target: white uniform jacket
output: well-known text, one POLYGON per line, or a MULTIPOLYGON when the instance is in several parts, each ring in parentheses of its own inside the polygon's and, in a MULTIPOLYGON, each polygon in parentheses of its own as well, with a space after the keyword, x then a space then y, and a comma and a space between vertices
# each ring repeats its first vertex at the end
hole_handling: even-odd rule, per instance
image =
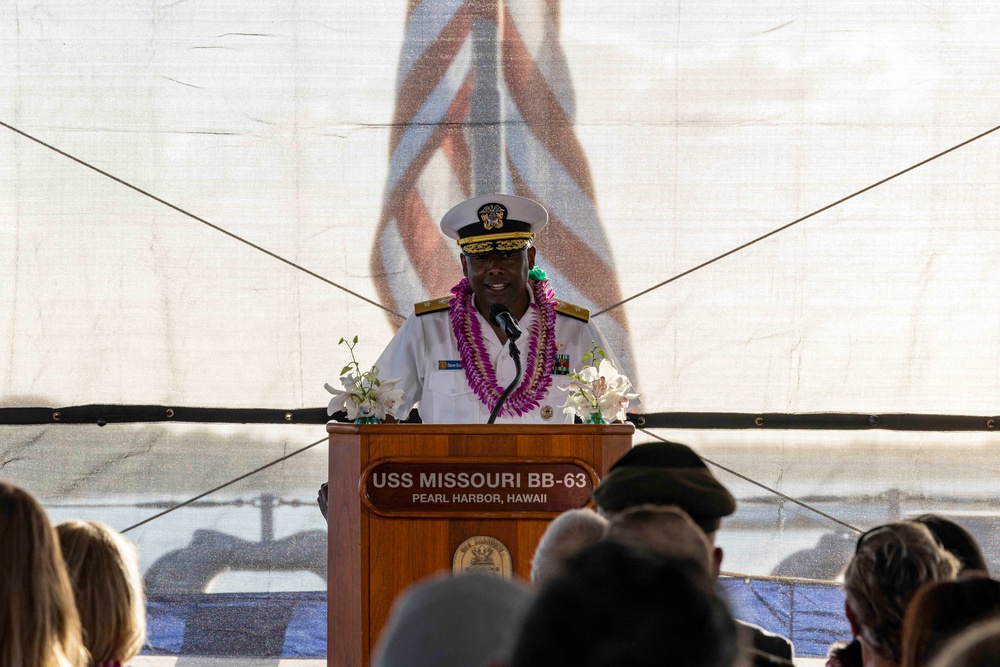
MULTIPOLYGON (((407 319, 376 362, 380 378, 401 378, 398 387, 404 390, 403 404, 399 414, 405 415, 416 405, 423 423, 487 423, 493 407, 482 404, 467 382, 449 317, 448 298, 416 304, 416 312, 407 319)), ((557 357, 555 367, 551 370, 553 381, 538 408, 519 416, 498 416, 496 423, 573 423, 573 414, 564 414, 562 407, 568 395, 559 388, 568 385, 567 369, 576 372, 581 368, 583 355, 592 349, 594 343, 600 346, 616 367, 620 368, 600 330, 589 318, 589 310, 560 301, 557 305, 556 327, 557 357)), ((497 384, 505 388, 514 379, 515 367, 506 344, 501 344, 492 328, 477 310, 473 309, 474 316, 479 318, 485 347, 496 370, 497 384)), ((536 316, 536 309, 529 307, 520 323, 523 334, 517 342, 522 364, 526 363, 530 328, 536 316)))

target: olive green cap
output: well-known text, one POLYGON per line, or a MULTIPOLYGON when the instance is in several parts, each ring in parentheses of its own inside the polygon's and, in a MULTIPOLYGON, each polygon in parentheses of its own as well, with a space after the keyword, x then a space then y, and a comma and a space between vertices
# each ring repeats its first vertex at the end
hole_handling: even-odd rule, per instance
POLYGON ((689 446, 671 442, 659 442, 635 446, 613 465, 593 495, 594 502, 605 512, 617 512, 633 506, 647 504, 676 506, 683 510, 707 533, 717 530, 721 517, 733 514, 736 508, 735 498, 714 476, 700 457, 689 446))

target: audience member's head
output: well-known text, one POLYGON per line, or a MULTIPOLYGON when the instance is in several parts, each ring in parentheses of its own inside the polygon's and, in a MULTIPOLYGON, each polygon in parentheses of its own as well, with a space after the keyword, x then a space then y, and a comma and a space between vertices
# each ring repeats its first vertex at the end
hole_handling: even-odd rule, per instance
POLYGON ((736 626, 724 603, 698 581, 703 576, 691 561, 677 561, 611 541, 603 541, 570 560, 564 575, 552 581, 539 592, 525 620, 509 667, 568 665, 583 667, 638 667, 670 665, 677 667, 731 667, 738 653, 736 626))
POLYGON ((861 645, 859 640, 856 638, 846 643, 840 642, 833 645, 829 648, 826 667, 863 667, 863 659, 861 645))
POLYGON ((540 540, 533 557, 530 577, 533 585, 540 586, 563 573, 568 559, 604 538, 608 524, 606 519, 590 509, 574 509, 562 513, 548 525, 540 540))
POLYGON ((945 645, 937 657, 930 663, 930 667, 995 667, 1000 664, 1000 619, 992 619, 972 626, 945 645))
POLYGON ((763 651, 752 647, 744 646, 738 662, 734 663, 739 667, 795 667, 793 661, 763 651))
POLYGON ((846 612, 855 634, 861 641, 863 653, 872 652, 881 662, 899 665, 901 658, 902 628, 905 611, 911 599, 921 586, 929 582, 954 579, 959 567, 957 559, 938 545, 933 536, 925 526, 913 522, 904 521, 881 526, 864 533, 858 540, 857 549, 845 572, 846 612))
POLYGON ((80 622, 73 598, 71 587, 53 529, 42 507, 29 493, 13 484, 0 480, 0 664, 4 667, 86 667, 88 658, 82 643, 80 622))
POLYGON ((936 655, 947 641, 978 621, 993 617, 1000 617, 1000 582, 989 578, 985 572, 973 571, 957 580, 933 582, 922 587, 914 597, 907 609, 904 622, 902 661, 903 667, 923 667, 936 655))
POLYGON ((935 537, 940 545, 955 556, 960 561, 961 571, 975 570, 988 571, 988 567, 980 546, 972 535, 961 525, 943 516, 935 514, 923 514, 912 520, 926 526, 935 537))
POLYGON ((124 663, 138 654, 145 640, 145 602, 136 549, 128 540, 106 525, 95 521, 67 521, 56 526, 56 531, 73 590, 83 629, 84 641, 95 665, 112 665, 116 662, 124 663))
POLYGON ((517 632, 520 621, 530 602, 531 594, 523 585, 500 578, 477 574, 431 577, 404 590, 395 602, 390 617, 380 636, 372 661, 373 667, 485 667, 506 659, 517 632))
POLYGON ((674 505, 686 512, 714 543, 714 535, 720 524, 721 517, 731 515, 736 509, 735 499, 714 476, 700 457, 686 445, 670 442, 657 442, 635 446, 615 463, 594 493, 594 501, 606 517, 636 505, 674 505))
MULTIPOLYGON (((613 465, 592 496, 601 513, 613 520, 617 514, 636 506, 674 506, 685 512, 703 532, 711 547, 710 572, 716 575, 720 572, 724 550, 715 544, 716 534, 723 517, 733 514, 736 509, 736 501, 729 491, 718 481, 701 458, 687 445, 664 441, 635 446, 613 465)), ((754 649, 789 659, 795 654, 789 640, 745 623, 740 624, 750 635, 754 649)))
POLYGON ((705 535, 687 514, 675 506, 663 505, 639 505, 615 513, 609 524, 606 538, 638 549, 645 549, 669 558, 693 560, 707 575, 715 576, 712 561, 712 548, 705 535))

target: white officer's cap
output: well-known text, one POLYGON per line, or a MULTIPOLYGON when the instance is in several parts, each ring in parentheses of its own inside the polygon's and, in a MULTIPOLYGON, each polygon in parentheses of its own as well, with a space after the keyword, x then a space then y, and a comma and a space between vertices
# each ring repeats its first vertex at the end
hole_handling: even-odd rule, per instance
POLYGON ((523 197, 504 194, 488 194, 469 199, 455 206, 444 215, 441 222, 442 233, 455 240, 466 255, 479 255, 494 252, 510 252, 522 250, 529 247, 533 238, 548 222, 548 211, 536 201, 523 197))

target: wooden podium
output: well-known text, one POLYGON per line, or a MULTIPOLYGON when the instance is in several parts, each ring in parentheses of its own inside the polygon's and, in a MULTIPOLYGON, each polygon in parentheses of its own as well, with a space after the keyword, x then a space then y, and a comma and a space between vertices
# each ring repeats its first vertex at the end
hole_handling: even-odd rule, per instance
POLYGON ((396 596, 412 583, 440 571, 509 568, 521 579, 528 580, 533 552, 548 522, 562 510, 587 505, 592 490, 611 465, 630 448, 634 427, 630 424, 602 425, 359 425, 330 423, 327 427, 329 434, 329 477, 328 666, 366 666, 396 596))

